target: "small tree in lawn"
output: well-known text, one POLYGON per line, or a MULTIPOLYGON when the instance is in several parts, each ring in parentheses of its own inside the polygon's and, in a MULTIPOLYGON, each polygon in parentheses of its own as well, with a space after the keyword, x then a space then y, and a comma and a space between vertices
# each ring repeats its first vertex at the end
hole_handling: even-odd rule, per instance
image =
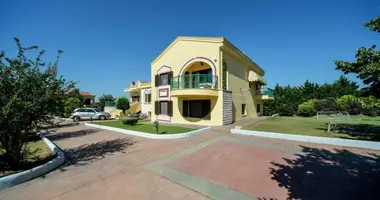
POLYGON ((1 93, 0 98, 0 146, 3 148, 2 157, 6 165, 12 169, 17 169, 30 153, 27 144, 29 135, 39 132, 41 128, 41 124, 52 123, 54 117, 63 113, 64 102, 66 98, 65 92, 74 87, 74 83, 65 81, 62 77, 57 77, 57 68, 59 56, 63 51, 58 51, 58 55, 56 61, 47 63, 42 61, 41 58, 45 51, 41 49, 35 58, 30 58, 26 57, 26 52, 38 49, 37 45, 26 48, 22 47, 19 40, 15 38, 18 49, 18 54, 16 58, 6 57, 5 52, 0 52, 0 89, 1 93))
POLYGON ((129 101, 127 97, 119 97, 116 101, 116 107, 117 109, 121 109, 123 111, 124 117, 125 115, 125 111, 129 109, 130 107, 129 101))

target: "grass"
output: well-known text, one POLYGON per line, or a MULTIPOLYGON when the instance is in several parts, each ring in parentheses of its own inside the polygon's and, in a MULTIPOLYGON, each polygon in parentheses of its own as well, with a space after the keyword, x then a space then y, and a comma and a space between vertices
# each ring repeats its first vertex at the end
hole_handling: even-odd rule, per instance
MULTIPOLYGON (((93 122, 93 124, 101 125, 103 126, 107 126, 129 130, 153 134, 157 134, 155 129, 151 123, 147 123, 143 121, 139 121, 136 125, 124 125, 121 121, 116 121, 97 122, 93 122)), ((187 132, 195 130, 195 129, 188 128, 175 126, 171 126, 159 125, 159 134, 175 134, 187 132)))
MULTIPOLYGON (((29 156, 25 161, 25 162, 20 165, 17 169, 13 169, 5 168, 6 167, 0 159, 1 166, 0 169, 0 177, 8 175, 22 171, 32 168, 45 163, 49 160, 52 159, 54 154, 46 144, 46 143, 39 139, 40 140, 32 141, 28 142, 27 144, 29 148, 30 155, 29 156)), ((0 148, 0 156, 4 151, 0 146, 0 148)))
POLYGON ((269 118, 259 123, 248 126, 246 129, 250 130, 254 130, 268 132, 273 132, 294 134, 303 135, 313 136, 328 137, 349 139, 368 140, 380 141, 380 117, 373 118, 360 116, 351 116, 351 121, 339 121, 337 130, 333 132, 327 132, 328 118, 317 119, 309 117, 277 117, 269 118))

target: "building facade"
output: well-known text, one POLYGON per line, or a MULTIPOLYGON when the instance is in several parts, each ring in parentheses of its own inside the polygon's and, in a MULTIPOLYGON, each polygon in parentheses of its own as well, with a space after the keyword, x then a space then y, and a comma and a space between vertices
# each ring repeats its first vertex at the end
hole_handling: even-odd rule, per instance
POLYGON ((152 82, 151 89, 152 112, 151 117, 152 121, 156 120, 175 123, 207 125, 223 125, 232 123, 237 120, 249 117, 254 117, 262 115, 264 101, 273 98, 272 90, 268 90, 263 87, 266 83, 264 77, 264 70, 227 40, 222 38, 177 37, 151 64, 151 78, 152 82))
POLYGON ((151 100, 152 102, 151 93, 151 84, 150 82, 136 81, 137 82, 132 82, 129 87, 124 89, 125 92, 129 92, 130 94, 130 106, 129 113, 142 113, 149 117, 151 117, 151 100))

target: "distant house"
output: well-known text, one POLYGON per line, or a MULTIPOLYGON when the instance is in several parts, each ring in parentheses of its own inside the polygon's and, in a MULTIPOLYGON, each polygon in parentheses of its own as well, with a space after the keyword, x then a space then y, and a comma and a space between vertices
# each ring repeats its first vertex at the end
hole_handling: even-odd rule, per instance
POLYGON ((149 118, 151 115, 151 84, 150 82, 142 81, 137 80, 136 82, 132 82, 129 87, 124 89, 125 92, 129 92, 130 94, 130 104, 131 106, 129 110, 132 113, 143 113, 147 115, 149 118))
MULTIPOLYGON (((95 103, 95 96, 97 96, 89 92, 81 91, 79 93, 83 98, 83 103, 86 105, 91 105, 95 103)), ((67 94, 70 94, 74 92, 78 92, 79 90, 78 88, 74 88, 69 91, 65 93, 67 94)))

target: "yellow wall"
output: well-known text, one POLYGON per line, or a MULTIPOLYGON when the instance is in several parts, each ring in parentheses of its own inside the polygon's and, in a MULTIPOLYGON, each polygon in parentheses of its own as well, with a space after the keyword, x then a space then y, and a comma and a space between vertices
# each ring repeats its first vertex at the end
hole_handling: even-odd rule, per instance
MULTIPOLYGON (((227 53, 222 52, 222 58, 226 61, 228 73, 227 72, 228 86, 228 90, 232 91, 233 105, 234 121, 244 118, 242 115, 242 104, 246 104, 246 109, 247 117, 256 117, 257 115, 256 108, 256 104, 260 103, 261 104, 263 103, 262 100, 255 99, 255 85, 252 86, 250 90, 249 87, 249 83, 247 78, 249 70, 241 63, 227 53), (249 89, 249 90, 240 90, 242 89, 249 89)), ((261 111, 262 113, 262 108, 261 111)))
MULTIPOLYGON (((165 54, 152 64, 151 69, 151 77, 152 83, 155 83, 155 76, 157 72, 162 66, 166 66, 170 67, 173 72, 173 76, 178 76, 182 67, 187 62, 191 59, 197 57, 203 57, 207 58, 213 62, 216 68, 216 73, 219 77, 219 48, 222 43, 205 42, 187 41, 183 41, 179 40, 176 44, 171 47, 165 54)), ((219 97, 202 97, 202 99, 212 99, 212 105, 211 120, 201 120, 194 122, 190 122, 194 124, 215 125, 222 125, 222 96, 219 95, 219 97)), ((171 97, 173 104, 173 117, 171 118, 171 122, 176 123, 190 123, 188 120, 184 119, 180 113, 182 109, 182 104, 181 97, 171 97)), ((157 88, 152 84, 152 101, 157 101, 157 88)), ((152 121, 156 120, 157 117, 154 112, 156 104, 152 103, 152 121)))

